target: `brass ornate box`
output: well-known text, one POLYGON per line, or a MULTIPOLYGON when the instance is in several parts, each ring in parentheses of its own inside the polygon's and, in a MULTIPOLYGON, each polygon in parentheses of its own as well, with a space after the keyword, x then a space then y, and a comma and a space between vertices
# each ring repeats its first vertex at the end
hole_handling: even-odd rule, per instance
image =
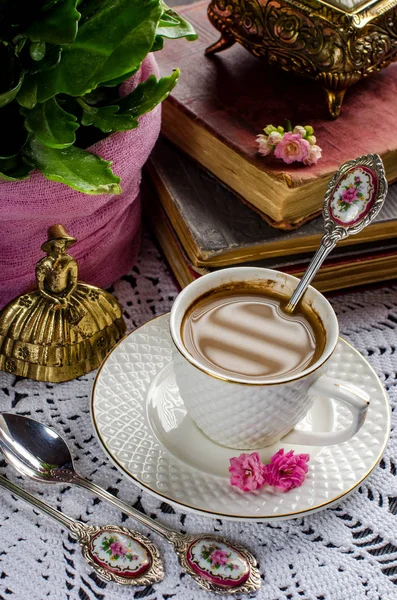
POLYGON ((229 47, 237 41, 247 48, 251 53, 285 70, 310 77, 320 82, 325 90, 330 114, 335 118, 339 116, 346 89, 361 79, 378 71, 397 58, 397 0, 331 0, 327 2, 323 0, 212 0, 208 8, 208 15, 211 22, 221 33, 221 39, 206 50, 206 55, 218 52, 229 47))

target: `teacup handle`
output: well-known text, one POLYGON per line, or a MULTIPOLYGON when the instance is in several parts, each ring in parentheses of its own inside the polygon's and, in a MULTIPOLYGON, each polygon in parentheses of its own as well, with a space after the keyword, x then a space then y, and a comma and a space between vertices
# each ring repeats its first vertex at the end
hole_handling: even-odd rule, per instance
POLYGON ((293 430, 283 438, 283 442, 295 444, 318 446, 335 445, 340 444, 348 440, 357 433, 364 423, 369 405, 370 398, 368 394, 357 386, 348 382, 330 377, 326 375, 322 375, 310 388, 308 394, 316 397, 321 396, 330 397, 340 402, 349 408, 352 415, 352 423, 343 429, 332 432, 310 432, 293 430))

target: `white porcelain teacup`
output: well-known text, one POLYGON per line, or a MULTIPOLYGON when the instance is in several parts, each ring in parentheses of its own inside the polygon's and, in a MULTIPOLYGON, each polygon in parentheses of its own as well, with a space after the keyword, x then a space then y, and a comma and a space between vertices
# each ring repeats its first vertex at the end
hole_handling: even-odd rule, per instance
POLYGON ((363 390, 348 382, 329 377, 325 374, 327 362, 332 355, 338 342, 339 328, 336 315, 327 299, 313 287, 309 287, 302 299, 321 319, 326 335, 324 350, 317 361, 301 372, 271 380, 261 379, 248 383, 238 376, 231 376, 227 378, 190 355, 183 343, 181 328, 184 315, 195 300, 204 294, 222 285, 235 282, 249 282, 261 280, 270 283, 274 292, 290 297, 299 280, 293 276, 269 269, 250 267, 237 267, 214 272, 206 275, 188 285, 177 297, 171 310, 170 327, 173 343, 173 362, 177 385, 189 415, 201 430, 213 441, 224 446, 239 449, 254 449, 270 445, 287 435, 284 442, 312 445, 330 445, 342 443, 356 434, 364 422, 370 398, 363 390), (294 427, 307 413, 318 395, 334 398, 346 405, 351 411, 352 423, 344 429, 330 432, 309 432, 293 431, 294 427))

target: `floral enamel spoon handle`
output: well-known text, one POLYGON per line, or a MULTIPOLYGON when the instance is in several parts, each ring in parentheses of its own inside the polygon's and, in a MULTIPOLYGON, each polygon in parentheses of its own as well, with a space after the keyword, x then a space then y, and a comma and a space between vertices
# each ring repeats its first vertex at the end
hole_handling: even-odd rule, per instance
POLYGON ((33 479, 47 484, 64 483, 78 486, 84 488, 117 507, 164 538, 173 545, 182 568, 204 589, 221 594, 252 594, 260 588, 261 580, 255 557, 241 544, 231 543, 227 539, 209 534, 183 534, 173 530, 130 506, 93 482, 86 479, 77 473, 74 467, 73 459, 66 441, 53 429, 31 418, 11 413, 0 413, 0 448, 8 462, 16 468, 20 473, 33 479))
POLYGON ((80 545, 82 554, 86 561, 104 581, 117 583, 122 585, 147 586, 161 581, 164 576, 163 564, 159 552, 149 539, 138 532, 117 526, 89 526, 73 519, 32 495, 17 485, 0 475, 0 486, 8 490, 13 494, 21 498, 60 523, 69 530, 72 536, 76 538, 80 545))
POLYGON ((378 214, 383 205, 388 189, 383 162, 378 154, 370 154, 344 163, 334 175, 328 185, 324 199, 323 212, 325 231, 319 248, 314 256, 305 273, 285 308, 286 312, 292 313, 323 262, 339 241, 351 235, 357 234, 365 228, 378 214))

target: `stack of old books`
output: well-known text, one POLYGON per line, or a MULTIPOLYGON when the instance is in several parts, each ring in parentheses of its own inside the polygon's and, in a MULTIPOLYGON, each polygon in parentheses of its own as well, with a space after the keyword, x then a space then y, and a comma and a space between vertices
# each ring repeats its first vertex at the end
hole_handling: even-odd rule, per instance
MULTIPOLYGON (((181 10, 199 34, 199 40, 188 45, 183 41, 168 46, 160 54, 160 70, 166 74, 175 64, 181 68, 181 79, 174 92, 163 104, 163 135, 153 152, 147 168, 149 184, 144 195, 144 210, 178 282, 183 286, 207 271, 240 264, 255 264, 301 275, 318 245, 322 234, 321 206, 328 180, 344 161, 369 153, 380 153, 384 162, 389 183, 397 178, 397 127, 395 121, 397 105, 397 65, 391 66, 375 77, 357 85, 348 92, 341 117, 335 121, 329 121, 321 90, 316 83, 286 75, 270 68, 238 45, 210 59, 205 57, 204 50, 218 36, 206 18, 206 2, 199 2, 181 10), (258 156, 255 138, 267 124, 282 125, 287 117, 293 124, 312 125, 324 155, 316 166, 286 165, 276 159, 258 156)), ((388 280, 397 276, 397 184, 390 185, 387 200, 377 220, 358 235, 349 237, 339 245, 317 274, 314 285, 323 291, 388 280)))

